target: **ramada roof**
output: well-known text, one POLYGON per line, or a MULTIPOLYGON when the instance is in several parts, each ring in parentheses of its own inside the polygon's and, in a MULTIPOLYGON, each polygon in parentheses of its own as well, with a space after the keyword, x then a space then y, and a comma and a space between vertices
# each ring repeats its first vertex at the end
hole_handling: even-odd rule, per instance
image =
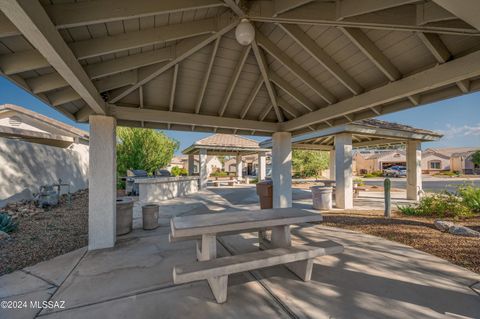
POLYGON ((236 135, 222 134, 215 134, 197 141, 187 148, 181 152, 185 154, 197 153, 199 149, 206 149, 210 155, 213 151, 215 154, 238 153, 242 153, 244 155, 257 152, 262 150, 259 145, 259 142, 254 140, 236 135))

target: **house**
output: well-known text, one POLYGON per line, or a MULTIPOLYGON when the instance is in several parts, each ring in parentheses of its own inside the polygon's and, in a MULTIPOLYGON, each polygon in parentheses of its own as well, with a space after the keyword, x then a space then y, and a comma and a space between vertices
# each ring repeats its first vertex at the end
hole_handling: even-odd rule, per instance
POLYGON ((374 151, 372 150, 370 151, 358 151, 354 153, 353 160, 353 164, 352 164, 354 173, 359 175, 378 171, 382 171, 390 166, 399 165, 406 166, 406 154, 404 150, 378 150, 374 151))
POLYGON ((24 199, 31 199, 34 193, 39 191, 40 186, 58 183, 60 179, 64 183, 69 184, 71 192, 88 187, 89 147, 89 134, 82 130, 16 105, 6 104, 0 106, 0 207, 4 207, 7 203, 24 199))
POLYGON ((480 165, 473 163, 473 154, 480 150, 480 146, 479 148, 472 148, 453 153, 450 160, 451 164, 451 171, 458 172, 462 174, 480 174, 480 165))
POLYGON ((450 171, 451 163, 450 165, 451 152, 447 149, 433 148, 429 148, 422 152, 422 172, 424 173, 431 174, 438 173, 442 171, 450 171))
POLYGON ((170 172, 173 167, 178 167, 183 169, 187 169, 188 167, 188 157, 183 155, 179 155, 181 156, 174 156, 170 162, 165 168, 166 169, 170 172))

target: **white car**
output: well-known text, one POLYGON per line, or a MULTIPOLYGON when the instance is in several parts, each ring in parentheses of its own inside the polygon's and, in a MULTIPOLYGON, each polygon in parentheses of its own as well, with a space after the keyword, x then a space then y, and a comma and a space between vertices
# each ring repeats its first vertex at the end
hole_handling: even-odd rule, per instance
POLYGON ((384 176, 389 177, 389 176, 394 177, 404 177, 407 175, 407 171, 405 166, 400 166, 394 165, 396 166, 392 166, 386 169, 384 169, 384 176))

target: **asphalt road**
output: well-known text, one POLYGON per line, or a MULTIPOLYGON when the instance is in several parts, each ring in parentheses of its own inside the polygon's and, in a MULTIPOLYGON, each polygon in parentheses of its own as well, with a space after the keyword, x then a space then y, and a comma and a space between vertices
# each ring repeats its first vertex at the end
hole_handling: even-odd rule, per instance
MULTIPOLYGON (((465 184, 480 187, 480 178, 465 179, 455 178, 434 178, 429 176, 425 176, 422 183, 424 191, 429 192, 441 192, 446 190, 450 192, 455 192, 458 187, 465 184)), ((406 178, 390 178, 392 183, 392 187, 395 188, 406 189, 406 178)), ((370 185, 383 186, 384 178, 365 178, 364 181, 366 185, 370 185)))

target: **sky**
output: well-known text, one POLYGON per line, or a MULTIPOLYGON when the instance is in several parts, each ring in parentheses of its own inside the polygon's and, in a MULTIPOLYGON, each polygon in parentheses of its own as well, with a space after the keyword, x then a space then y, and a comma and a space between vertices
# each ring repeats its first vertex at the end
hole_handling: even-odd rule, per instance
MULTIPOLYGON (((444 136, 441 140, 434 142, 423 143, 422 148, 435 147, 445 147, 480 146, 480 92, 470 94, 406 110, 383 116, 378 117, 378 119, 409 125, 419 128, 428 129, 442 133, 444 136)), ((6 79, 0 76, 0 104, 15 104, 64 122, 84 130, 88 130, 88 125, 76 123, 55 110, 6 79)), ((180 147, 177 154, 197 140, 212 135, 207 133, 202 133, 171 131, 164 131, 168 136, 180 141, 180 147)), ((249 137, 260 141, 267 138, 259 137, 249 137)))

